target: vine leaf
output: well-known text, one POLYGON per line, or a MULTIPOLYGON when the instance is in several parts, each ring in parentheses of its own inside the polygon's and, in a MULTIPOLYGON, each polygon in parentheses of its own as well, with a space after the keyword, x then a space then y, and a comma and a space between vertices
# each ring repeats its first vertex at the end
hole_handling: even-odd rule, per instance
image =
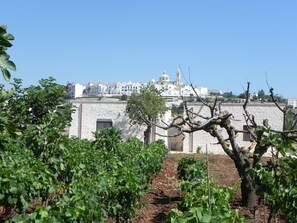
POLYGON ((5 80, 8 81, 9 81, 10 77, 11 76, 9 71, 7 70, 10 69, 14 71, 16 71, 16 67, 14 63, 8 59, 11 57, 5 53, 4 53, 0 55, 0 65, 1 71, 5 80))

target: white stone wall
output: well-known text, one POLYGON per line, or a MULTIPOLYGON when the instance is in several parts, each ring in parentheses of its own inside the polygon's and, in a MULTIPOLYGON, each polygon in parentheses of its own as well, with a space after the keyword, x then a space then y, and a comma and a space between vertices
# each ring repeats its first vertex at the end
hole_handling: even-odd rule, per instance
POLYGON ((94 102, 85 100, 75 100, 72 102, 75 107, 75 111, 72 115, 72 121, 71 125, 69 129, 69 137, 78 137, 84 139, 93 139, 93 134, 96 130, 96 123, 97 119, 111 119, 113 123, 113 126, 118 128, 122 131, 122 135, 124 139, 125 139, 131 136, 135 136, 141 140, 143 140, 143 134, 144 128, 139 127, 130 125, 128 117, 125 116, 125 109, 126 103, 117 101, 118 102, 114 102, 98 101, 94 102))
MULTIPOLYGON (((113 126, 119 128, 122 132, 122 136, 125 140, 133 135, 143 141, 143 133, 146 127, 132 126, 130 125, 129 120, 125 113, 126 102, 116 101, 98 101, 82 99, 83 100, 74 100, 72 101, 76 108, 72 116, 73 120, 69 129, 69 136, 89 139, 93 139, 93 134, 96 130, 96 123, 97 119, 111 119, 113 123, 113 126)), ((217 144, 217 140, 204 131, 199 131, 192 133, 192 135, 185 133, 185 138, 183 142, 183 152, 187 153, 196 151, 197 146, 202 148, 201 152, 205 152, 207 146, 210 153, 220 154, 224 153, 220 145, 217 144)), ((264 119, 269 119, 269 125, 275 130, 282 130, 283 124, 283 118, 282 114, 274 104, 254 104, 250 103, 248 106, 248 110, 255 118, 256 122, 261 125, 264 119)), ((243 114, 244 112, 241 104, 222 104, 221 109, 223 111, 227 111, 233 114, 233 118, 232 121, 235 128, 242 131, 244 125, 246 125, 243 114)), ((163 139, 167 146, 168 140, 165 136, 167 136, 167 131, 156 127, 155 132, 156 130, 155 140, 163 139)), ((239 146, 246 147, 250 145, 249 141, 243 142, 243 136, 240 132, 238 135, 238 140, 239 146)), ((200 114, 206 117, 210 117, 209 109, 204 106, 200 112, 200 114)), ((194 103, 188 105, 189 108, 193 107, 194 112, 197 112, 200 108, 201 104, 194 103)), ((171 112, 169 112, 163 117, 163 121, 168 123, 171 119, 171 112)))
MULTIPOLYGON (((116 101, 94 101, 94 99, 81 99, 77 100, 72 100, 72 104, 75 106, 75 110, 72 116, 72 120, 71 125, 69 129, 69 137, 76 137, 84 139, 93 139, 93 134, 96 130, 96 121, 99 119, 111 119, 113 123, 113 126, 120 129, 122 133, 122 138, 126 139, 133 136, 138 138, 143 141, 145 128, 144 126, 131 125, 128 118, 125 113, 126 102, 116 101)), ((164 140, 167 146, 167 131, 156 127, 153 131, 156 131, 155 140, 161 139, 164 140)), ((163 120, 168 123, 171 117, 171 112, 169 112, 164 115, 163 120)))
MULTIPOLYGON (((253 103, 249 103, 247 107, 248 112, 255 117, 256 124, 262 125, 263 119, 268 119, 270 125, 272 129, 277 130, 282 130, 283 126, 283 115, 281 111, 273 104, 266 103, 264 104, 259 103, 257 104, 253 103)), ((202 148, 201 152, 205 152, 207 145, 209 153, 220 154, 224 154, 224 152, 221 147, 221 146, 217 144, 217 140, 204 131, 198 131, 193 133, 193 151, 194 153, 197 147, 201 147, 202 148)), ((221 111, 227 111, 233 115, 232 122, 234 127, 239 130, 243 130, 243 126, 247 124, 246 123, 244 117, 244 111, 241 104, 237 103, 222 104, 221 111)), ((238 132, 237 141, 240 147, 248 147, 251 143, 248 141, 243 141, 243 134, 238 132)), ((200 112, 201 115, 205 117, 210 117, 209 109, 204 106, 200 112)), ((199 110, 201 108, 201 104, 189 104, 188 106, 189 108, 193 107, 194 112, 199 110)), ((189 145, 191 140, 189 134, 186 134, 184 145, 189 145)), ((184 152, 189 152, 190 146, 184 146, 184 152)))

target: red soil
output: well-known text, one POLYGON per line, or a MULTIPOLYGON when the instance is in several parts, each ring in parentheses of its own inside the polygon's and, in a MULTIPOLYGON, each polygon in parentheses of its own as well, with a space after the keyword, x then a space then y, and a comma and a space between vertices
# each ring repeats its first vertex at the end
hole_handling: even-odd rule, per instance
MULTIPOLYGON (((177 177, 177 168, 178 162, 182 157, 189 156, 196 156, 202 158, 206 155, 198 154, 193 155, 179 154, 168 154, 165 160, 163 168, 153 181, 150 189, 146 194, 144 201, 145 205, 142 209, 138 211, 138 216, 131 223, 150 223, 165 222, 167 213, 173 208, 176 208, 178 203, 182 197, 182 193, 179 188, 179 181, 177 177)), ((209 155, 209 169, 210 173, 214 178, 217 184, 229 186, 235 188, 239 188, 240 184, 240 179, 233 162, 227 155, 209 155)), ((231 204, 233 208, 238 209, 242 215, 246 217, 248 223, 256 222, 258 223, 267 222, 269 211, 265 205, 262 205, 256 209, 250 209, 241 206, 240 199, 240 191, 238 191, 235 201, 231 204)), ((275 222, 281 223, 285 221, 278 219, 275 222)))

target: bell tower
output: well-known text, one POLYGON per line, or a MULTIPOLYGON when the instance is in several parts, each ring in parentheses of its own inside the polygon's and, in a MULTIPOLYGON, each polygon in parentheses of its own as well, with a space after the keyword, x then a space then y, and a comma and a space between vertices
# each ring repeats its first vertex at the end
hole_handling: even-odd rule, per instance
POLYGON ((181 83, 181 72, 179 68, 178 68, 176 72, 176 83, 175 81, 176 85, 180 85, 181 83))

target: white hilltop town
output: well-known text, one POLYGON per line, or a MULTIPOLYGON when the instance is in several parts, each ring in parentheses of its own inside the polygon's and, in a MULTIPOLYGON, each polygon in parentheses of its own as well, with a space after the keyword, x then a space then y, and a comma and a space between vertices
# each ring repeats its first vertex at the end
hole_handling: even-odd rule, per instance
MULTIPOLYGON (((134 92, 139 92, 141 88, 149 84, 154 85, 161 93, 165 97, 173 99, 167 101, 168 106, 180 104, 182 101, 180 96, 187 97, 197 94, 207 99, 210 98, 212 93, 222 93, 218 91, 212 91, 205 87, 194 87, 196 93, 189 84, 183 84, 181 80, 181 73, 178 68, 176 72, 175 80, 171 81, 165 70, 159 77, 158 81, 152 80, 147 83, 135 82, 124 82, 106 83, 102 82, 83 84, 68 84, 68 94, 71 99, 69 100, 74 106, 71 123, 68 130, 69 137, 77 137, 83 139, 94 139, 94 131, 99 131, 107 127, 117 127, 121 132, 123 140, 132 137, 136 137, 143 141, 145 128, 144 126, 131 125, 129 118, 125 113, 127 101, 118 99, 123 95, 130 95, 134 92), (101 97, 106 97, 104 101, 101 97), (116 96, 116 99, 111 97, 116 96)), ((206 152, 206 148, 209 153, 220 154, 225 154, 214 137, 203 131, 199 131, 191 133, 186 133, 182 136, 178 135, 175 128, 164 129, 154 126, 152 130, 152 140, 154 141, 159 139, 163 140, 170 151, 187 153, 206 152)), ((269 102, 263 102, 258 100, 249 102, 248 110, 252 114, 256 122, 260 123, 267 119, 272 129, 280 131, 283 127, 284 120, 282 111, 273 103, 269 102)), ((232 116, 234 120, 234 127, 239 130, 242 130, 243 134, 238 136, 238 143, 240 147, 248 148, 251 142, 250 134, 243 131, 247 128, 246 118, 243 111, 243 102, 246 100, 240 98, 235 102, 227 101, 219 106, 222 111, 228 111, 232 116)), ((194 103, 190 102, 187 104, 192 111, 197 113, 197 121, 206 121, 202 118, 209 116, 209 109, 198 101, 194 103)), ((162 117, 162 123, 169 124, 175 117, 170 108, 162 117)), ((292 107, 296 107, 297 103, 292 99, 290 103, 292 107)))
MULTIPOLYGON (((119 96, 125 95, 130 96, 134 92, 139 92, 141 88, 149 84, 154 85, 156 89, 160 91, 162 96, 167 97, 177 97, 182 96, 186 97, 195 95, 193 88, 188 84, 183 84, 181 80, 181 73, 180 69, 177 69, 176 74, 175 81, 170 81, 169 75, 164 71, 160 76, 158 81, 153 79, 147 83, 137 82, 116 82, 112 83, 98 82, 91 82, 87 84, 71 83, 67 85, 68 89, 68 96, 71 98, 94 97, 98 97, 102 96, 106 97, 119 96)), ((200 87, 194 86, 195 90, 197 94, 201 97, 206 97, 209 93, 208 88, 204 87, 200 87)))

